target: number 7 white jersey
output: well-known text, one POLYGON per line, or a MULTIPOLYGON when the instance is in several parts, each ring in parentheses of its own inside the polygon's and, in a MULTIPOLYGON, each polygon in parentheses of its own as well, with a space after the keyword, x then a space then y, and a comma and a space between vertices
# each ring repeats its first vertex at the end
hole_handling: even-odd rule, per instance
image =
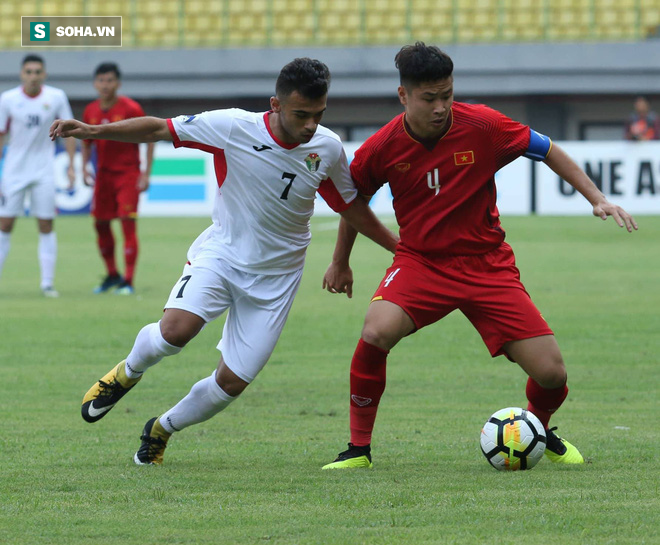
POLYGON ((176 147, 184 146, 203 150, 213 154, 218 188, 215 201, 212 226, 199 236, 191 248, 189 257, 221 257, 238 269, 258 274, 279 274, 291 272, 303 267, 306 249, 310 240, 309 220, 313 212, 315 196, 317 190, 337 213, 346 209, 357 195, 350 173, 341 141, 335 133, 320 125, 310 142, 290 145, 278 141, 270 130, 269 113, 255 113, 237 109, 228 109, 181 116, 167 121, 176 147))

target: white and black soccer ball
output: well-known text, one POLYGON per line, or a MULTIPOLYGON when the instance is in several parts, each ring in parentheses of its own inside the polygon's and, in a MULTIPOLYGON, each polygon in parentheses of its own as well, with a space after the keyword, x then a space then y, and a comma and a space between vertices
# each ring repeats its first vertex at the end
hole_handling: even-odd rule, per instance
POLYGON ((481 450, 488 461, 496 470, 506 470, 510 471, 532 469, 542 457, 546 446, 546 435, 543 425, 535 415, 525 409, 513 407, 508 407, 495 412, 485 423, 481 432, 481 450))

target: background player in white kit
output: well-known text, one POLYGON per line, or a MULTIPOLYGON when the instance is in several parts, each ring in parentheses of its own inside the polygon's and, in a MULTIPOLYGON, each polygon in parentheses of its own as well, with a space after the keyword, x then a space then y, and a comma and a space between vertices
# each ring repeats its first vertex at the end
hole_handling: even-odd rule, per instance
POLYGON ((301 57, 284 66, 278 78, 270 112, 254 113, 238 109, 219 110, 165 120, 147 116, 94 127, 72 120, 55 122, 50 136, 142 142, 168 140, 179 146, 198 148, 213 154, 218 186, 212 224, 191 246, 181 279, 173 287, 160 322, 147 325, 139 333, 128 356, 100 380, 84 395, 82 417, 90 423, 99 420, 139 381, 145 370, 166 356, 178 353, 206 324, 230 309, 219 346, 222 355, 216 372, 195 384, 188 395, 170 410, 146 423, 134 461, 139 464, 160 464, 170 434, 206 420, 227 407, 256 376, 269 359, 282 330, 301 279, 306 249, 310 241, 309 220, 313 212, 315 195, 318 190, 328 203, 358 230, 394 253, 398 238, 384 227, 357 194, 339 136, 319 124, 325 110, 330 74, 323 62, 301 57))
MULTIPOLYGON (((43 84, 46 74, 43 58, 35 55, 27 55, 23 60, 20 74, 22 85, 0 94, 0 157, 2 152, 5 134, 9 131, 9 141, 0 180, 0 274, 10 249, 11 234, 16 217, 24 215, 25 195, 30 194, 30 214, 37 218, 39 234, 38 254, 41 272, 41 290, 46 297, 57 297, 58 293, 53 288, 57 250, 57 241, 54 229, 55 205, 54 158, 55 145, 49 138, 48 129, 55 119, 66 119, 73 116, 65 91, 43 84)), ((75 177, 73 164, 76 148, 76 141, 70 140, 65 143, 70 162, 67 174, 72 188, 75 177)))

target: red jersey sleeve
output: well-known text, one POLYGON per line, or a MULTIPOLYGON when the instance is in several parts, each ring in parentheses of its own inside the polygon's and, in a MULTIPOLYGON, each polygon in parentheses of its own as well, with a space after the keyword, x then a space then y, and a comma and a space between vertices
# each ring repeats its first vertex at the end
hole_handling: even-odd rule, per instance
POLYGON ((530 129, 528 126, 511 119, 499 112, 484 106, 484 118, 486 122, 486 129, 491 137, 495 152, 495 157, 498 170, 516 159, 525 153, 529 145, 530 135, 530 129))
POLYGON ((356 152, 350 166, 351 175, 359 193, 365 195, 370 196, 376 193, 387 181, 380 161, 377 147, 373 145, 373 141, 370 137, 356 152))

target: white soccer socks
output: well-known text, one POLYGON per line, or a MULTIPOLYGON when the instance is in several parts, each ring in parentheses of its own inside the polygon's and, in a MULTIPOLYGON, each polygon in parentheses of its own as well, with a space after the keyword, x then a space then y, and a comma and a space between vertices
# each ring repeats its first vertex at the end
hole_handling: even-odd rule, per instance
POLYGON ((52 288, 54 284, 55 268, 57 257, 57 239, 55 231, 48 233, 39 233, 38 255, 41 273, 41 289, 52 288))
POLYGON ((156 364, 165 357, 179 353, 183 348, 172 345, 165 340, 161 334, 160 321, 157 323, 153 323, 146 326, 141 329, 137 336, 133 347, 126 359, 126 375, 130 378, 138 378, 150 367, 156 364))
MULTIPOLYGON (((226 408, 236 397, 229 396, 216 382, 214 370, 212 375, 194 384, 187 396, 159 418, 159 423, 169 433, 181 430, 191 425, 205 421, 226 408)), ((129 378, 138 378, 150 367, 157 363, 166 356, 177 354, 182 348, 171 345, 163 337, 160 330, 160 322, 147 325, 138 333, 133 348, 127 357, 125 366, 126 374, 129 378)))
POLYGON ((170 433, 181 430, 187 427, 207 420, 223 410, 238 397, 229 396, 216 382, 215 371, 211 376, 201 380, 194 385, 188 395, 184 398, 171 409, 161 416, 159 420, 163 428, 170 433))

